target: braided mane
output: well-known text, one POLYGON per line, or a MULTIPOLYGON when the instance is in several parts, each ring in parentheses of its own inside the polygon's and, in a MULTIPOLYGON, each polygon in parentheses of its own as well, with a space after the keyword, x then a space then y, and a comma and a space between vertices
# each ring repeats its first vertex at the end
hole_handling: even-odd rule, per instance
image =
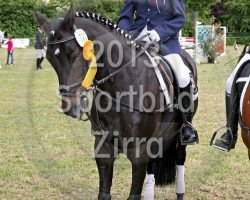
POLYGON ((112 30, 116 31, 119 35, 123 37, 127 40, 131 42, 131 44, 137 47, 141 46, 137 44, 136 43, 133 39, 133 36, 126 31, 116 26, 118 25, 112 21, 112 20, 100 15, 100 14, 89 12, 81 11, 83 12, 76 12, 75 15, 77 17, 85 17, 87 19, 91 19, 93 21, 100 23, 102 25, 107 26, 112 30))

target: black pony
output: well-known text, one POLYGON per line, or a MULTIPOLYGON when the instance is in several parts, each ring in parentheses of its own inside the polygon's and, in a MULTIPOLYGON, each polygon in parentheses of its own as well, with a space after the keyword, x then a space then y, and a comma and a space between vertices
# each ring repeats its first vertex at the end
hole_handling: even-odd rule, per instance
MULTIPOLYGON (((152 67, 147 67, 151 61, 145 52, 148 47, 138 45, 132 40, 130 35, 117 28, 115 24, 103 17, 94 13, 76 12, 71 7, 64 18, 48 21, 40 12, 36 12, 37 21, 48 35, 47 50, 47 57, 57 74, 60 86, 59 90, 62 96, 62 108, 64 113, 75 118, 81 118, 86 111, 86 106, 89 102, 86 95, 89 91, 93 91, 93 104, 88 117, 91 121, 92 131, 95 136, 95 152, 100 181, 98 199, 103 200, 111 199, 110 193, 113 174, 113 165, 118 153, 125 153, 132 164, 132 183, 128 200, 134 200, 141 199, 142 188, 146 173, 155 173, 156 184, 164 185, 173 183, 176 178, 176 165, 184 165, 186 154, 186 146, 180 145, 179 131, 182 124, 182 117, 174 105, 176 94, 172 103, 166 106, 164 97, 155 73, 152 67), (83 48, 74 34, 79 29, 85 33, 80 37, 88 37, 88 41, 95 41, 94 50, 84 50, 86 54, 94 52, 98 69, 92 87, 84 88, 82 84, 90 65, 94 63, 83 58, 82 54, 83 48)), ((178 180, 184 184, 184 175, 178 180)), ((169 82, 168 88, 173 88, 173 83, 169 82)), ((182 199, 184 194, 178 194, 178 199, 182 199)))

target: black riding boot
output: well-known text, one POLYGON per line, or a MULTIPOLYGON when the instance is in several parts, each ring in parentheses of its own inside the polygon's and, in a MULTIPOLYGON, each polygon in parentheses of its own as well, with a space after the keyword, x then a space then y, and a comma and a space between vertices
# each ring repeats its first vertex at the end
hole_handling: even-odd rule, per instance
POLYGON ((228 151, 235 148, 236 143, 238 134, 237 133, 238 129, 239 111, 238 112, 239 105, 239 101, 238 97, 232 97, 234 98, 232 102, 231 99, 229 95, 226 95, 226 108, 227 126, 228 128, 226 132, 220 138, 215 141, 214 147, 219 149, 221 150, 228 151))
POLYGON ((36 63, 36 70, 40 69, 40 58, 37 58, 36 63))
POLYGON ((199 141, 197 132, 193 127, 191 123, 194 110, 193 98, 192 97, 193 90, 191 84, 191 82, 187 87, 183 88, 180 88, 180 97, 178 98, 181 98, 179 102, 181 101, 182 105, 183 106, 179 106, 179 110, 180 110, 184 120, 183 121, 183 125, 181 129, 181 143, 182 145, 197 144, 199 141))
POLYGON ((43 69, 43 67, 41 65, 44 59, 44 57, 41 57, 40 62, 40 68, 43 69))

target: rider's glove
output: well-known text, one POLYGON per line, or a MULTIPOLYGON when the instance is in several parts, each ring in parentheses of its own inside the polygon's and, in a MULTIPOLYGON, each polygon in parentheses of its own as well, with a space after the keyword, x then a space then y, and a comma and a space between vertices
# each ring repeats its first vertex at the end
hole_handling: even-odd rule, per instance
POLYGON ((148 34, 151 41, 154 41, 159 42, 160 41, 160 37, 158 33, 154 30, 150 30, 152 31, 147 31, 148 34))

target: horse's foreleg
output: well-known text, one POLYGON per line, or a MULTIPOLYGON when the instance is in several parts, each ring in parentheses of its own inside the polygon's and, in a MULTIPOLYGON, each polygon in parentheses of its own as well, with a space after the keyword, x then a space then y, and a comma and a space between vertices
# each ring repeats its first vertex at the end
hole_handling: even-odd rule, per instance
POLYGON ((113 168, 115 157, 114 159, 113 153, 109 146, 107 144, 103 144, 99 149, 98 144, 100 144, 100 140, 97 138, 96 137, 95 148, 95 158, 99 173, 99 189, 98 200, 110 200, 111 198, 110 192, 112 184, 113 172, 113 168), (98 149, 98 153, 97 151, 98 149))
POLYGON ((138 154, 137 156, 134 150, 130 153, 128 153, 128 157, 132 164, 132 183, 129 198, 128 196, 128 200, 140 200, 141 198, 142 189, 146 173, 147 165, 147 156, 148 156, 146 152, 146 145, 145 145, 141 146, 140 151, 139 157, 138 154))
POLYGON ((176 188, 177 200, 182 200, 184 199, 185 189, 185 177, 184 179, 185 173, 185 168, 184 164, 186 159, 186 146, 182 145, 179 143, 177 148, 176 165, 177 165, 176 168, 177 173, 176 182, 176 188))

